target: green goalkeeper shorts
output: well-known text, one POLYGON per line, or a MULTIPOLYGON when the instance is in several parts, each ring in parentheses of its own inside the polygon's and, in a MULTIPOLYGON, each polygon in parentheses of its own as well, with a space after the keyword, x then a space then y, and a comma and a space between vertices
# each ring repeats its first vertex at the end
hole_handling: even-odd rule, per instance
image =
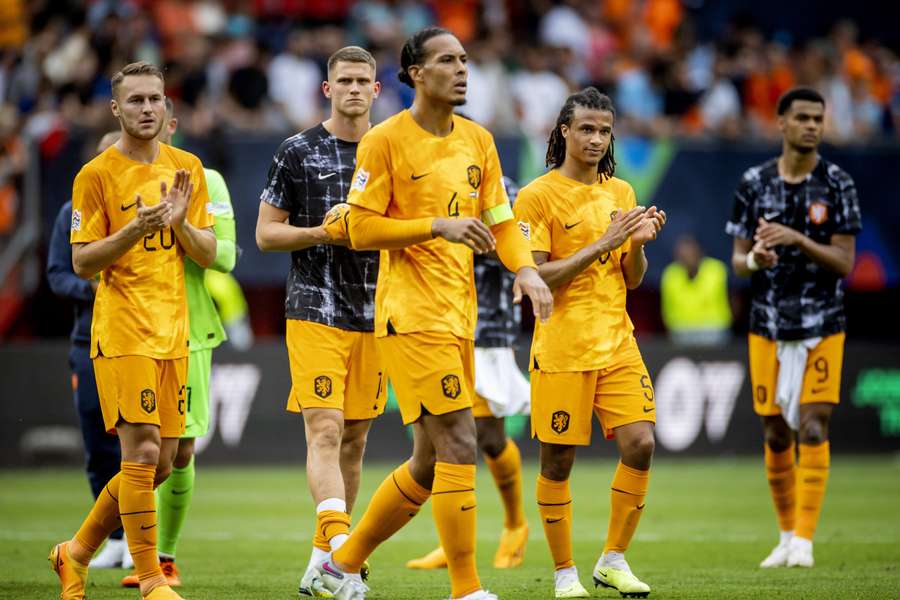
POLYGON ((186 426, 183 438, 194 438, 201 437, 207 433, 209 426, 209 386, 213 349, 209 348, 190 352, 188 368, 187 403, 186 426))

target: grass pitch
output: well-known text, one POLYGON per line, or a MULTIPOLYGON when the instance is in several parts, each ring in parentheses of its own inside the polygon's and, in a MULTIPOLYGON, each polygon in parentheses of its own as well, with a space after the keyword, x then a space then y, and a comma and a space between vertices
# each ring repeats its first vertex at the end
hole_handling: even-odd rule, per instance
MULTIPOLYGON (((635 572, 652 586, 651 599, 828 598, 900 599, 900 461, 895 457, 852 458, 836 456, 815 547, 816 568, 762 571, 756 566, 776 542, 776 525, 760 459, 660 460, 654 465, 647 507, 628 557, 635 572)), ((204 468, 201 459, 192 509, 179 547, 178 562, 185 584, 180 593, 188 600, 287 600, 293 598, 309 553, 314 516, 301 464, 293 468, 204 468)), ((91 504, 83 472, 72 470, 0 471, 0 598, 21 600, 58 598, 58 583, 45 558, 52 544, 71 536, 91 504)), ((534 500, 535 464, 527 464, 523 478, 526 510, 532 530, 524 567, 500 572, 490 566, 502 520, 501 506, 487 468, 479 468, 478 563, 483 584, 505 600, 552 598, 552 566, 534 500)), ((437 538, 427 505, 419 516, 372 556, 371 600, 425 600, 450 596, 446 571, 420 572, 404 569, 404 561, 433 549, 437 538)), ((574 550, 582 581, 595 598, 619 598, 615 591, 592 588, 590 573, 602 546, 608 514, 608 488, 615 464, 610 461, 583 462, 575 466, 572 482, 575 521, 574 550)), ((91 600, 139 598, 137 592, 118 587, 123 570, 96 570, 92 572, 87 596, 91 600)), ((360 516, 370 495, 392 465, 366 464, 356 516, 360 516)))

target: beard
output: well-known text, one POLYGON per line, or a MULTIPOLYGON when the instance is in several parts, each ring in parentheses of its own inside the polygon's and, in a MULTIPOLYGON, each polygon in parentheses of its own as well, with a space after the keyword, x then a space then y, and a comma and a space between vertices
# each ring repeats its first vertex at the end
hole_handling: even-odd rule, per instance
POLYGON ((142 130, 138 124, 133 125, 129 124, 126 120, 120 117, 119 120, 124 131, 130 136, 145 141, 150 140, 158 136, 164 124, 163 120, 160 120, 157 127, 156 126, 152 132, 142 130))

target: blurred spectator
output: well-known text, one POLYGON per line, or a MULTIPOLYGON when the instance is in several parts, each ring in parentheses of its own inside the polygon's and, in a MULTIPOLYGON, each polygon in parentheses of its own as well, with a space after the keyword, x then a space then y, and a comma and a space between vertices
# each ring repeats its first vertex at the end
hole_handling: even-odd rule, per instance
POLYGON ((325 77, 315 62, 307 57, 312 54, 310 34, 299 29, 295 29, 289 34, 286 49, 272 60, 268 70, 268 78, 271 88, 270 94, 275 103, 280 105, 293 129, 299 132, 312 126, 322 120, 321 99, 321 85, 325 77))
POLYGON ((16 130, 18 115, 16 109, 8 105, 1 105, 0 110, 0 240, 13 232, 16 223, 19 206, 19 191, 26 162, 25 148, 19 139, 16 130))
POLYGON ((108 128, 109 77, 128 61, 147 60, 166 67, 167 93, 179 102, 186 132, 201 136, 224 127, 243 130, 299 130, 321 119, 320 85, 326 56, 341 46, 357 42, 375 53, 384 90, 372 113, 376 122, 409 105, 412 93, 394 81, 400 46, 413 31, 437 23, 456 33, 471 55, 468 114, 498 133, 522 132, 536 140, 544 136, 568 92, 591 84, 615 94, 624 134, 773 139, 778 136, 773 115, 776 98, 793 85, 812 85, 827 98, 827 137, 832 144, 862 143, 895 136, 900 118, 900 64, 895 49, 861 33, 852 20, 837 21, 826 37, 799 38, 795 32, 764 31, 744 17, 714 31, 699 26, 698 14, 712 10, 701 3, 678 0, 531 0, 523 3, 506 0, 156 0, 101 0, 60 2, 0 0, 0 103, 12 104, 21 115, 18 130, 43 141, 48 131, 63 134, 67 127, 108 128))
POLYGON ((731 138, 736 137, 740 132, 741 100, 735 85, 729 77, 732 60, 722 52, 717 51, 713 65, 713 79, 709 87, 699 101, 699 106, 703 129, 706 133, 731 138))
POLYGON ((516 104, 522 130, 528 136, 544 140, 555 125, 559 111, 571 91, 566 82, 558 75, 547 68, 547 50, 538 46, 527 45, 520 48, 524 68, 513 75, 510 87, 516 104))
POLYGON ((683 235, 676 242, 674 251, 675 261, 665 268, 661 277, 660 290, 663 320, 672 340, 679 344, 699 346, 722 345, 728 341, 732 320, 727 287, 728 270, 722 261, 705 256, 697 240, 692 235, 683 235))

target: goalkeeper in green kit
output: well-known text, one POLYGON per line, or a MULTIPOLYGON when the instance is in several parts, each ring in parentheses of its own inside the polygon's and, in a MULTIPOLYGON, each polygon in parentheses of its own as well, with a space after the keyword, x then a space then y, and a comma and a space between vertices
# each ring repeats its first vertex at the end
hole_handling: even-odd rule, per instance
MULTIPOLYGON (((185 255, 185 283, 187 295, 190 331, 189 335, 190 353, 188 368, 186 430, 179 443, 171 475, 157 490, 158 536, 158 550, 161 568, 169 586, 181 586, 181 581, 175 562, 176 547, 192 498, 195 478, 194 455, 195 439, 206 434, 209 426, 209 384, 213 350, 227 338, 213 301, 204 284, 206 270, 185 255)), ((207 209, 215 218, 214 230, 217 242, 216 258, 209 268, 227 274, 234 268, 236 260, 236 231, 234 215, 229 192, 222 176, 216 170, 204 168, 210 202, 207 209)), ((160 142, 169 144, 177 128, 172 101, 166 98, 166 122, 159 135, 160 142)), ((124 587, 139 587, 137 575, 132 574, 121 580, 124 587)))

